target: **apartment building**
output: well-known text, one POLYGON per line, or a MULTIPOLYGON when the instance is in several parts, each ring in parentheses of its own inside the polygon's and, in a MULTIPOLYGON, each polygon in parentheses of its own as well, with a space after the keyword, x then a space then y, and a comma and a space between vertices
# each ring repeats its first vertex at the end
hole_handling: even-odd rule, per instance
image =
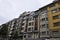
POLYGON ((39 18, 39 26, 40 34, 40 38, 49 38, 49 33, 48 22, 48 11, 46 7, 42 8, 41 7, 38 11, 39 16, 38 14, 39 18))
POLYGON ((60 30, 59 32, 60 24, 60 18, 59 20, 60 16, 60 0, 56 0, 51 3, 43 7, 38 10, 35 11, 35 13, 34 20, 35 21, 34 25, 35 23, 34 30, 36 33, 36 34, 34 32, 34 38, 35 36, 36 35, 36 39, 37 37, 38 39, 40 34, 40 38, 49 38, 54 37, 52 38, 58 37, 59 39, 60 35, 60 30), (36 27, 36 31, 35 29, 36 27))
MULTIPOLYGON (((6 40, 11 40, 13 38, 14 34, 17 30, 18 24, 18 18, 16 18, 4 24, 9 25, 7 26, 8 28, 8 36, 7 34, 8 38, 6 38, 6 40)), ((4 38, 1 37, 1 40, 3 39, 4 40, 4 38)), ((4 25, 3 23, 1 26, 2 29, 2 25, 4 25)))
POLYGON ((59 12, 60 8, 60 0, 56 0, 51 3, 35 11, 36 14, 37 12, 38 16, 38 20, 37 23, 38 21, 38 26, 37 26, 39 30, 40 39, 41 38, 47 38, 56 37, 60 37, 60 33, 59 35, 60 31, 59 32, 60 24, 60 18, 59 20, 60 16, 60 10, 59 12))
POLYGON ((16 18, 12 20, 8 22, 7 21, 8 27, 8 39, 13 38, 14 34, 16 31, 18 26, 17 21, 18 23, 17 18, 16 18))
POLYGON ((23 24, 24 18, 23 20, 24 16, 24 14, 21 14, 18 19, 19 23, 18 21, 18 35, 20 39, 23 39, 24 30, 23 32, 24 28, 23 26, 22 28, 23 24))
POLYGON ((30 12, 28 18, 27 30, 27 40, 29 39, 33 39, 34 37, 34 31, 33 33, 34 29, 34 17, 33 19, 34 12, 30 12))
POLYGON ((21 23, 20 26, 21 30, 21 34, 24 34, 22 35, 20 36, 24 39, 22 40, 25 40, 27 36, 26 32, 27 34, 27 30, 28 22, 28 18, 29 12, 23 12, 25 13, 21 14, 20 19, 21 21, 19 22, 21 23), (21 18, 21 16, 22 16, 22 17, 21 18), (22 19, 23 20, 21 20, 21 19, 22 19))
MULTIPOLYGON (((36 28, 35 28, 35 24, 33 23, 38 23, 34 21, 35 17, 34 19, 35 13, 36 12, 24 12, 24 13, 20 15, 19 19, 19 23, 20 33, 20 38, 24 39, 23 40, 27 39, 25 40, 30 39, 36 38, 37 33, 36 35, 34 29, 36 30, 38 29, 36 29, 38 27, 36 25, 36 28)), ((38 31, 36 31, 36 32, 37 32, 38 31)))
POLYGON ((39 20, 37 20, 41 23, 38 23, 39 28, 40 32, 40 38, 49 38, 53 37, 53 38, 57 37, 60 38, 60 30, 59 32, 60 26, 60 0, 56 0, 51 3, 37 10, 35 13, 37 12, 39 14, 38 17, 39 20))
POLYGON ((19 17, 8 22, 9 27, 8 25, 9 33, 9 38, 10 36, 13 37, 13 34, 17 29, 18 33, 18 37, 23 40, 31 40, 41 38, 39 39, 44 39, 44 40, 48 38, 58 38, 56 37, 60 38, 60 0, 56 0, 51 3, 43 7, 38 9, 38 10, 30 12, 31 11, 27 12, 23 12, 19 17))
POLYGON ((21 31, 23 34, 22 38, 23 40, 28 39, 32 39, 43 38, 43 39, 47 38, 56 37, 60 37, 60 33, 59 35, 60 31, 59 32, 60 24, 60 18, 59 20, 60 16, 60 11, 59 13, 60 9, 60 6, 59 8, 60 4, 60 1, 58 0, 56 0, 51 3, 37 10, 32 13, 33 12, 25 12, 21 15, 23 16, 19 15, 21 16, 22 20, 21 22, 20 20, 21 24, 20 22, 21 26, 21 31))
POLYGON ((51 35, 49 36, 54 37, 60 37, 60 0, 57 0, 53 2, 54 3, 49 4, 47 8, 48 10, 48 22, 51 35))
POLYGON ((34 35, 34 39, 39 38, 39 24, 38 26, 39 22, 38 17, 38 13, 39 12, 35 11, 33 16, 34 20, 34 31, 33 29, 34 35))

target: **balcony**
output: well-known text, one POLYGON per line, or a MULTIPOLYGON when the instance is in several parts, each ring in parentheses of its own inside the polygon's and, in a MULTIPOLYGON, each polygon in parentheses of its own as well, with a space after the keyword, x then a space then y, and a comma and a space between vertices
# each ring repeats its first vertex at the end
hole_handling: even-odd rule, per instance
POLYGON ((38 16, 38 13, 36 13, 33 15, 34 17, 38 16))
POLYGON ((48 31, 50 29, 44 28, 40 28, 40 32, 44 31, 48 31))
POLYGON ((56 38, 60 38, 60 34, 51 34, 51 37, 56 38))
POLYGON ((23 21, 23 23, 26 23, 26 21, 23 21))
POLYGON ((24 32, 24 30, 21 30, 21 32, 24 32))
POLYGON ((54 30, 56 31, 52 31, 50 34, 51 37, 56 38, 60 38, 60 34, 58 30, 54 30))

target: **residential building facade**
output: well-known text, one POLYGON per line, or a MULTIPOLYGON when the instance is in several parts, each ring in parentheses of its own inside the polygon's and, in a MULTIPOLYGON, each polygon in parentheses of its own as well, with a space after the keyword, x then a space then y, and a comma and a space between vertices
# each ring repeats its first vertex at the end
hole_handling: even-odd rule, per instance
POLYGON ((31 11, 27 12, 23 12, 18 18, 12 20, 7 23, 9 26, 8 25, 9 35, 8 33, 9 38, 12 37, 13 37, 13 33, 17 30, 18 32, 18 36, 20 40, 30 40, 37 39, 38 40, 39 38, 43 40, 52 38, 52 40, 55 38, 60 38, 60 0, 56 0, 51 3, 43 7, 38 9, 38 10, 30 12, 31 11))
POLYGON ((49 33, 48 22, 48 11, 46 7, 45 8, 39 9, 38 14, 39 12, 39 22, 40 34, 40 38, 48 38, 49 37, 49 33))
POLYGON ((48 23, 49 21, 48 25, 49 23, 49 28, 51 32, 51 36, 54 37, 60 37, 60 0, 57 0, 52 3, 47 7, 48 11, 48 23))
POLYGON ((8 39, 10 40, 14 37, 14 33, 17 31, 18 23, 18 18, 16 18, 6 23, 7 25, 8 23, 8 39))

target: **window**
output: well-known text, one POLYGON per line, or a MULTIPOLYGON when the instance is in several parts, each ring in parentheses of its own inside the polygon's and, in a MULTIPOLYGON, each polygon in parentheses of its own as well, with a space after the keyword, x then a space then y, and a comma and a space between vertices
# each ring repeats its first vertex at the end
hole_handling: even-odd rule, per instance
POLYGON ((31 35, 28 35, 28 38, 31 38, 31 35))
POLYGON ((31 22, 30 21, 29 26, 31 26, 31 22))
POLYGON ((32 30, 33 32, 33 28, 32 26, 32 30))
POLYGON ((57 9, 55 9, 50 11, 53 13, 56 13, 57 11, 57 9))
POLYGON ((60 15, 59 13, 59 17, 60 19, 60 15))
POLYGON ((20 29, 23 30, 25 28, 23 27, 20 29))
POLYGON ((44 25, 43 23, 42 28, 45 28, 45 24, 44 25))
POLYGON ((47 23, 47 27, 48 29, 48 25, 47 23))
POLYGON ((33 26, 33 22, 29 22, 29 26, 33 26))
POLYGON ((47 31, 47 35, 49 35, 49 31, 47 31))
POLYGON ((32 21, 32 25, 33 27, 33 23, 32 21))
POLYGON ((28 28, 28 31, 31 31, 31 28, 28 28))
POLYGON ((48 18, 45 19, 48 21, 48 18))
POLYGON ((60 8, 58 8, 59 10, 60 12, 60 8))
POLYGON ((24 25, 24 23, 21 24, 24 25))
POLYGON ((38 30, 38 27, 35 27, 34 29, 35 31, 38 30))
MULTIPOLYGON (((58 5, 60 5, 60 2, 58 2, 58 5)), ((60 1, 60 0, 59 0, 59 1, 60 1)))
POLYGON ((54 26, 60 26, 60 22, 56 22, 55 24, 54 22, 54 26))
POLYGON ((25 19, 21 20, 24 21, 24 20, 25 19))
POLYGON ((60 17, 57 15, 52 17, 54 18, 52 19, 58 19, 60 17))
POLYGON ((42 31, 42 35, 46 35, 46 34, 45 30, 43 33, 42 31))
POLYGON ((26 35, 24 35, 24 38, 26 38, 26 35))
POLYGON ((30 34, 29 33, 28 38, 32 38, 32 34, 30 34))
POLYGON ((42 21, 45 21, 45 18, 43 18, 42 21))
MULTIPOLYGON (((47 12, 43 12, 42 14, 43 16, 47 14, 47 12)), ((45 9, 45 11, 46 11, 46 10, 45 9)))
POLYGON ((53 34, 58 34, 59 31, 55 30, 56 31, 52 31, 53 34))

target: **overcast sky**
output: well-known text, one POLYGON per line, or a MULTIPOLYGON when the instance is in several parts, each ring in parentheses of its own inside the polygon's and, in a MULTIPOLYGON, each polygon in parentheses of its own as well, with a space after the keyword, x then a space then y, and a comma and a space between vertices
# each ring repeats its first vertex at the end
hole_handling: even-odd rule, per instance
POLYGON ((33 11, 39 9, 39 8, 52 2, 54 0, 0 0, 0 24, 2 24, 17 17, 22 13, 25 11, 33 11))

